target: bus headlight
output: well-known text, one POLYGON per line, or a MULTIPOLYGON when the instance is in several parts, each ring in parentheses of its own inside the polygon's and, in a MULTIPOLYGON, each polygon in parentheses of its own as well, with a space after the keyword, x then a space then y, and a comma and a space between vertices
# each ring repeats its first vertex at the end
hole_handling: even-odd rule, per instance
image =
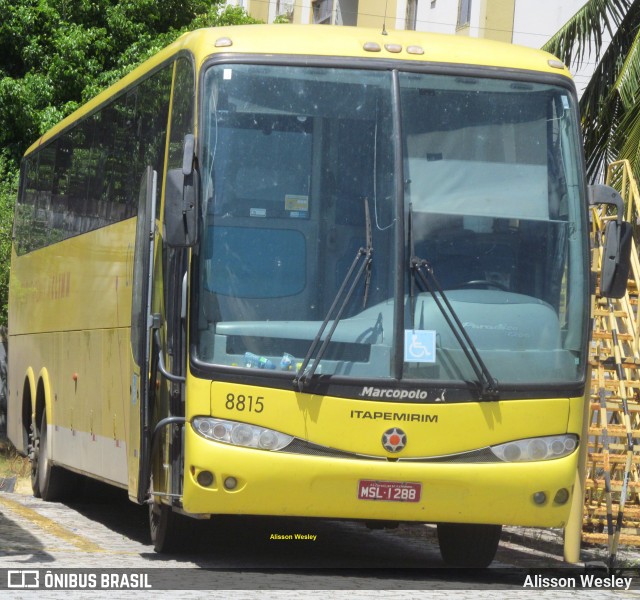
POLYGON ((491 451, 500 459, 505 462, 527 462, 557 459, 571 454, 578 447, 578 436, 570 434, 565 435, 549 436, 517 440, 490 447, 491 451))
POLYGON ((293 441, 294 437, 277 431, 245 423, 224 420, 211 417, 195 417, 191 422, 194 430, 200 435, 208 439, 234 445, 265 450, 275 451, 283 449, 293 441))

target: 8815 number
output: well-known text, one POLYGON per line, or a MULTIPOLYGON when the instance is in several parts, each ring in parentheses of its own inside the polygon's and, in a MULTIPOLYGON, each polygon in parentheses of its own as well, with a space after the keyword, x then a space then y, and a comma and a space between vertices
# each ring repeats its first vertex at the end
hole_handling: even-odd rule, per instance
POLYGON ((248 411, 247 412, 261 413, 264 409, 263 401, 264 397, 260 396, 254 397, 251 395, 237 394, 229 393, 226 397, 226 401, 225 406, 227 410, 234 410, 240 412, 248 411))

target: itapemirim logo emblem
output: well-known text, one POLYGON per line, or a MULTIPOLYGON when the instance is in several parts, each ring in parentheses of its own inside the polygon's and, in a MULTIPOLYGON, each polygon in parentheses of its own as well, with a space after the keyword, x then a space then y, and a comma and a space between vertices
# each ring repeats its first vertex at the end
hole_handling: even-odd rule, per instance
POLYGON ((407 441, 406 433, 401 428, 394 427, 384 432, 382 436, 382 444, 384 449, 392 453, 397 453, 405 448, 407 441))

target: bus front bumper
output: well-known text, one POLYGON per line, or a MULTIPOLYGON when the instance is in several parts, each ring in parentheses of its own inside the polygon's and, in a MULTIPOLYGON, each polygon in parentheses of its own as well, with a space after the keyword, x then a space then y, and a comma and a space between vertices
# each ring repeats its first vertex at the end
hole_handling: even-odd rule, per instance
POLYGON ((568 517, 577 465, 577 451, 566 457, 550 461, 511 463, 420 463, 341 459, 249 449, 205 440, 187 426, 183 508, 189 514, 234 514, 313 517, 368 520, 478 523, 546 527, 563 527, 568 517), (198 475, 205 471, 214 475, 210 485, 201 485, 198 480, 207 480, 198 475))

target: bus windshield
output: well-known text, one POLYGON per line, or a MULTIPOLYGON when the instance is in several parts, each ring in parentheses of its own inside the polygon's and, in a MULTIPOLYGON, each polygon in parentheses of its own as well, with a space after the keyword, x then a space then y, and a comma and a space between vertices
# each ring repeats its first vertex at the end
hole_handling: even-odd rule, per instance
POLYGON ((199 250, 195 358, 199 364, 293 374, 298 369, 357 257, 370 244, 373 258, 335 326, 317 367, 315 375, 353 378, 418 380, 425 385, 464 385, 476 379, 473 368, 438 301, 443 294, 498 385, 511 387, 580 382, 584 378, 585 362, 587 256, 583 241, 585 223, 581 164, 574 98, 565 88, 546 83, 422 73, 293 66, 233 64, 211 66, 205 74, 199 155, 204 228, 199 250), (434 291, 411 273, 411 258, 419 257, 441 291, 434 291))

